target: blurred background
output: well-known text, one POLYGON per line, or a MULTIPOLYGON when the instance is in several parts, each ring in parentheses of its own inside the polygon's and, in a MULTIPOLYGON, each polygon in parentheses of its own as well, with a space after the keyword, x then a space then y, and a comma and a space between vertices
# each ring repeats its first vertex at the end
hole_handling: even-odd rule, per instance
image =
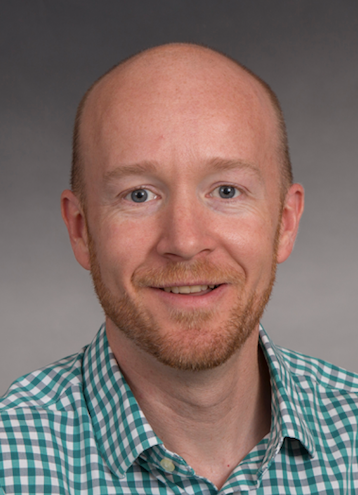
POLYGON ((306 208, 295 249, 290 259, 280 267, 272 298, 262 322, 276 343, 333 362, 358 373, 358 332, 356 321, 358 266, 358 3, 354 0, 269 0, 31 0, 0 0, 0 193, 0 394, 20 375, 77 351, 92 340, 104 318, 92 288, 90 277, 75 261, 60 213, 60 193, 68 184, 71 154, 71 134, 77 103, 90 84, 113 65, 140 50, 163 43, 184 41, 203 43, 224 52, 247 66, 270 84, 280 99, 286 117, 295 179, 306 188, 306 208))

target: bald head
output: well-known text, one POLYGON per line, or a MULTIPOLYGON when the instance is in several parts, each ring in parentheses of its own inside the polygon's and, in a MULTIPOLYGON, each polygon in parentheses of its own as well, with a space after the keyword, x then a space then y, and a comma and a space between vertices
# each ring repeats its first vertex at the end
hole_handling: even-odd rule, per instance
MULTIPOLYGON (((162 112, 164 119, 165 109, 170 109, 169 115, 174 118, 185 110, 187 119, 195 119, 195 109, 205 107, 210 113, 210 108, 220 105, 222 112, 230 113, 230 108, 240 108, 240 112, 251 114, 247 127, 254 126, 257 131, 258 143, 269 135, 275 155, 274 160, 279 172, 281 196, 285 194, 292 181, 292 175, 284 119, 276 96, 265 82, 235 61, 213 50, 201 46, 188 44, 170 44, 144 51, 122 62, 104 75, 91 86, 82 99, 77 112, 74 131, 71 182, 72 190, 85 205, 86 189, 86 170, 94 160, 96 141, 105 141, 108 135, 113 136, 113 128, 119 115, 137 115, 142 124, 145 117, 150 128, 153 113, 162 112)), ((205 127, 205 120, 199 123, 205 127)), ((126 147, 126 139, 122 144, 126 147)))

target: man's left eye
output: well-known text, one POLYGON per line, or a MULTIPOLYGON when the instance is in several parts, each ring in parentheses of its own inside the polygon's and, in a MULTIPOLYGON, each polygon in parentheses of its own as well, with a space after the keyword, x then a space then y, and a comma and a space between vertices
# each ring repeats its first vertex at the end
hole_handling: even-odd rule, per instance
POLYGON ((125 196, 125 199, 132 201, 136 203, 143 203, 147 201, 149 199, 155 199, 156 195, 148 189, 141 188, 132 191, 125 196))
POLYGON ((241 191, 237 188, 233 186, 229 185, 222 185, 214 190, 213 195, 217 197, 219 196, 220 198, 225 199, 230 199, 241 195, 241 191))

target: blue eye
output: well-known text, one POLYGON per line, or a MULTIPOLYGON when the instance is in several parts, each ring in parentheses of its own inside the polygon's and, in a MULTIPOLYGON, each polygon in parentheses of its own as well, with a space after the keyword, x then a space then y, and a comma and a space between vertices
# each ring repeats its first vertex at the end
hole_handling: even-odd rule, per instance
POLYGON ((147 200, 155 199, 157 197, 154 193, 147 189, 141 188, 134 190, 127 194, 125 198, 126 199, 133 202, 138 203, 142 203, 147 202, 147 200))
POLYGON ((131 194, 131 198, 134 202, 138 202, 138 203, 147 201, 148 195, 148 194, 146 190, 144 189, 137 189, 139 190, 132 191, 131 194))
POLYGON ((224 185, 215 189, 214 196, 218 196, 223 199, 231 199, 241 194, 241 191, 237 188, 233 186, 229 185, 224 185))
POLYGON ((222 198, 230 198, 234 197, 235 193, 235 188, 234 188, 230 186, 221 186, 219 189, 219 193, 222 198))

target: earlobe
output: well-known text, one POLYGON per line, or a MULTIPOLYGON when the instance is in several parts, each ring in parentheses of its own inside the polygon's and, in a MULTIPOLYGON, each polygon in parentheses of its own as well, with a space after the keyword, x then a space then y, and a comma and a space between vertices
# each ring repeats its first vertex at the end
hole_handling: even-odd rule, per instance
POLYGON ((277 256, 277 262, 280 263, 284 262, 290 255, 293 249, 298 230, 300 220, 304 207, 304 188, 299 184, 293 184, 289 189, 286 195, 285 201, 282 212, 281 222, 281 226, 277 256))
POLYGON ((61 208, 62 216, 67 228, 69 235, 72 248, 75 256, 77 260, 83 268, 90 270, 90 258, 89 254, 87 229, 84 212, 79 200, 73 192, 69 190, 64 190, 61 196, 61 208))

